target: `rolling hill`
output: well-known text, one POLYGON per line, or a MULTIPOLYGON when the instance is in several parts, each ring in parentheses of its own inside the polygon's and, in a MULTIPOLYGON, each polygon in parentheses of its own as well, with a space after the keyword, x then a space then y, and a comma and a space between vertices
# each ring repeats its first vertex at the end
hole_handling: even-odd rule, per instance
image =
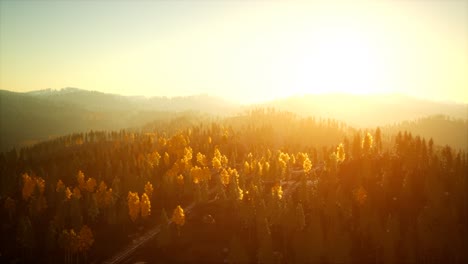
POLYGON ((401 95, 367 95, 327 94, 298 96, 280 99, 253 105, 240 105, 220 98, 204 95, 171 98, 165 97, 124 96, 74 88, 64 88, 59 90, 48 89, 23 93, 0 90, 0 151, 6 151, 15 147, 30 145, 53 137, 93 130, 116 130, 130 128, 138 128, 155 121, 166 120, 190 112, 213 116, 234 116, 238 113, 259 108, 272 108, 297 114, 301 116, 312 116, 318 119, 331 119, 338 120, 352 127, 360 129, 384 127, 393 133, 397 130, 407 130, 415 135, 419 134, 428 138, 432 137, 438 142, 464 148, 468 146, 467 126, 468 104, 446 103, 423 100, 401 95), (443 118, 428 118, 435 116, 446 116, 443 118))
POLYGON ((45 90, 22 93, 0 90, 0 151, 5 151, 14 147, 30 145, 43 140, 58 136, 92 130, 116 130, 141 126, 153 120, 164 119, 188 111, 218 115, 232 111, 232 104, 217 98, 204 95, 171 98, 163 97, 131 97, 72 88, 65 88, 60 90, 45 90))

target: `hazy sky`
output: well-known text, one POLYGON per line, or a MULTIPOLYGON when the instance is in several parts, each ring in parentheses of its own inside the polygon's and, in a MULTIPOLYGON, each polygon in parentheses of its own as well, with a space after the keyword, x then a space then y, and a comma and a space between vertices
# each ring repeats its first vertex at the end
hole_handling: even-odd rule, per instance
POLYGON ((296 94, 331 92, 369 93, 374 92, 396 92, 439 100, 449 100, 468 103, 468 1, 461 0, 443 1, 302 1, 125 1, 121 0, 77 1, 2 1, 0 3, 0 89, 23 91, 50 88, 74 87, 130 95, 165 96, 189 95, 205 93, 243 102, 252 102, 296 94))

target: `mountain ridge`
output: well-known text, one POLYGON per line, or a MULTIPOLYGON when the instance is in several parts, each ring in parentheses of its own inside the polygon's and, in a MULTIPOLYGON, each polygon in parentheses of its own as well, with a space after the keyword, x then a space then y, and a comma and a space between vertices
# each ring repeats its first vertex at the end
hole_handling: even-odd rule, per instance
MULTIPOLYGON (((59 90, 47 89, 22 93, 5 90, 0 90, 0 151, 45 140, 51 137, 94 130, 116 130, 140 127, 150 122, 171 116, 177 113, 192 112, 214 116, 233 116, 242 112, 249 111, 259 108, 272 108, 293 113, 304 116, 312 116, 320 118, 329 118, 343 122, 355 128, 362 129, 388 126, 403 127, 402 122, 416 120, 423 118, 442 114, 452 118, 468 120, 468 104, 455 104, 435 102, 403 95, 395 95, 391 96, 375 95, 328 94, 295 96, 274 100, 260 104, 244 105, 233 103, 221 98, 203 94, 189 96, 169 97, 148 97, 111 94, 71 87, 67 87, 59 90)), ((417 126, 413 125, 408 128, 417 130, 417 126)))

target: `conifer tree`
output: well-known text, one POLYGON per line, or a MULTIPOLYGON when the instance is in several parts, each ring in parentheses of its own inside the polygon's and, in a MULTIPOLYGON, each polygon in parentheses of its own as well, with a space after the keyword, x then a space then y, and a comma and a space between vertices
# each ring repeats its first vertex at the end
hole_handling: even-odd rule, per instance
POLYGON ((273 245, 269 224, 266 218, 264 218, 260 223, 258 227, 260 230, 258 240, 258 245, 259 245, 257 253, 257 263, 273 263, 275 259, 274 257, 273 250, 273 245))
POLYGON ((233 235, 230 242, 228 258, 228 263, 239 264, 249 263, 249 257, 247 251, 246 251, 244 246, 240 240, 237 235, 233 235))
POLYGON ((168 245, 169 245, 171 237, 170 236, 169 220, 165 210, 164 207, 161 212, 160 219, 160 227, 161 227, 159 235, 157 237, 157 244, 159 248, 163 248, 163 249, 168 245))

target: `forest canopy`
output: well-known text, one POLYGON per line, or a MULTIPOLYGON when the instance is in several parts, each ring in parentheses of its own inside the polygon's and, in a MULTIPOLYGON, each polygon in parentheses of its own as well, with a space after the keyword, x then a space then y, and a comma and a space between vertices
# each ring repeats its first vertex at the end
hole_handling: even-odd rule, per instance
POLYGON ((178 262, 202 261, 240 263, 393 262, 397 261, 437 263, 441 261, 462 262, 467 260, 467 191, 468 159, 466 150, 453 148, 405 131, 392 132, 379 128, 356 130, 337 120, 297 116, 289 112, 259 108, 233 117, 206 119, 188 115, 165 121, 152 122, 139 129, 114 131, 93 131, 68 135, 27 147, 0 154, 1 187, 0 192, 2 232, 1 260, 29 262, 38 259, 44 262, 85 263, 91 261, 103 261, 119 251, 123 245, 157 226, 156 240, 148 242, 152 258, 178 262))

